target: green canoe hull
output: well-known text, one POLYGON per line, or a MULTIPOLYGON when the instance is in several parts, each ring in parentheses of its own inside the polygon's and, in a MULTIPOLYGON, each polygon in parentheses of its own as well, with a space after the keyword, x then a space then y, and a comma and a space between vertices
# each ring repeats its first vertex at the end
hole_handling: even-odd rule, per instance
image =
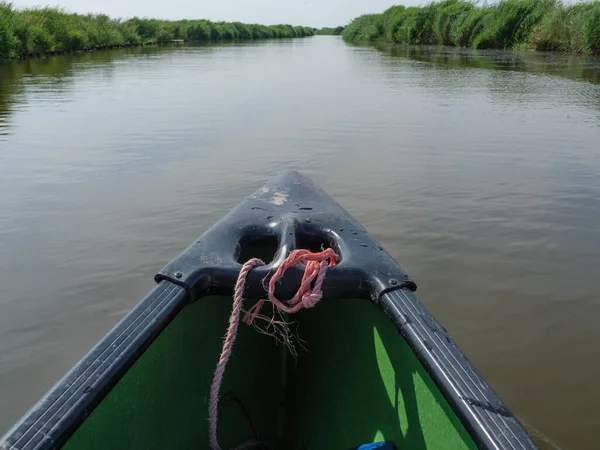
MULTIPOLYGON (((369 442, 394 441, 398 448, 419 449, 431 448, 475 449, 475 444, 427 373, 384 313, 369 301, 349 299, 322 303, 295 316, 297 332, 304 345, 295 359, 272 337, 260 333, 252 327, 242 324, 225 377, 221 392, 233 394, 244 402, 261 437, 280 449, 349 449, 369 442)), ((231 297, 206 297, 183 309, 125 375, 67 443, 66 449, 162 449, 205 448, 208 441, 208 393, 222 344, 232 304, 231 297)), ((239 406, 233 403, 223 407, 219 430, 222 448, 231 448, 253 437, 252 427, 239 406)))

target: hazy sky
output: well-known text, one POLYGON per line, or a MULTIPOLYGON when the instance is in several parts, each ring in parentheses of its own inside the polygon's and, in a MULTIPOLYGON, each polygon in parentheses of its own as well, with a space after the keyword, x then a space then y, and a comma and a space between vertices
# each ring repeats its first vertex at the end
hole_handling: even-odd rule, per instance
POLYGON ((189 19, 204 18, 212 20, 238 21, 267 24, 286 23, 317 27, 343 25, 353 18, 365 13, 381 12, 393 4, 413 5, 424 3, 420 0, 220 0, 22 0, 11 0, 16 7, 44 5, 59 5, 72 12, 87 13, 105 13, 114 17, 130 17, 135 16, 171 19, 189 19))

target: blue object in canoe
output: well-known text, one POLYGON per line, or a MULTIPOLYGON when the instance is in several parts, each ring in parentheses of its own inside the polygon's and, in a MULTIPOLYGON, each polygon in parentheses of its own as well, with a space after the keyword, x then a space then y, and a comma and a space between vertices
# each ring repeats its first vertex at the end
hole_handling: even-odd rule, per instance
POLYGON ((394 450, 394 446, 393 443, 389 442, 378 442, 376 443, 371 443, 362 445, 352 450, 394 450))

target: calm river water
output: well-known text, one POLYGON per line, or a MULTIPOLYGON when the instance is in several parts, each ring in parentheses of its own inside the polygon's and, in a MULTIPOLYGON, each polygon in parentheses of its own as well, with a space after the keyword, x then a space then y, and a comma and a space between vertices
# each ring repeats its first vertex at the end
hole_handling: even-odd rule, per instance
POLYGON ((152 47, 0 64, 0 435, 152 287, 152 275, 239 201, 271 177, 287 169, 297 169, 316 180, 372 233, 419 283, 419 295, 517 415, 557 441, 562 448, 597 448, 600 410, 600 59, 561 55, 421 48, 381 49, 352 46, 333 36, 287 41, 208 46, 152 47))

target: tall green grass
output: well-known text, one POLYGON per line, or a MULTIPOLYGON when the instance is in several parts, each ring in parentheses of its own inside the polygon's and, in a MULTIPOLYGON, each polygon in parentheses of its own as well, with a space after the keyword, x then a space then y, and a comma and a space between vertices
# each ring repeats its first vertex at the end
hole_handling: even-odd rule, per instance
POLYGON ((317 35, 334 35, 338 36, 342 34, 344 28, 343 26, 339 26, 334 28, 326 27, 319 29, 316 30, 314 34, 317 35))
POLYGON ((567 4, 557 0, 502 0, 498 3, 480 4, 463 0, 446 0, 416 7, 393 6, 381 14, 368 14, 354 19, 343 31, 344 40, 351 42, 372 42, 376 41, 422 45, 446 45, 477 48, 519 48, 537 50, 553 50, 600 54, 600 0, 571 4, 567 4))
POLYGON ((313 35, 314 31, 309 27, 283 25, 263 26, 265 25, 192 20, 168 21, 135 17, 126 21, 112 18, 105 15, 85 15, 68 13, 60 9, 51 8, 15 9, 10 4, 0 2, 0 60, 54 52, 67 52, 116 46, 171 42, 176 39, 202 41, 241 40, 302 37, 313 35))

